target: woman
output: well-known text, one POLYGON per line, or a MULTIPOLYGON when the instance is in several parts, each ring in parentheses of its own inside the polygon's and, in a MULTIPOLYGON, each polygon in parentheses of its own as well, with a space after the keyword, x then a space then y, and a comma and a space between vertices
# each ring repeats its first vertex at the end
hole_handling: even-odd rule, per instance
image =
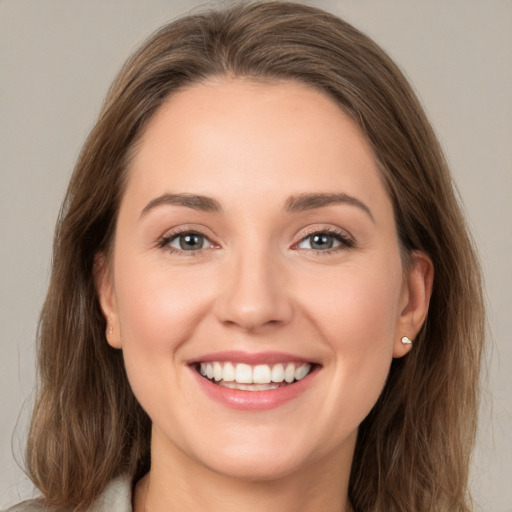
POLYGON ((478 266, 438 143, 412 91, 398 69, 372 41, 338 18, 310 7, 286 3, 254 3, 186 17, 161 29, 129 60, 114 83, 99 118, 80 155, 58 223, 50 288, 41 318, 39 364, 41 381, 27 448, 28 473, 44 497, 40 504, 22 505, 49 510, 175 510, 246 510, 399 511, 470 510, 466 489, 469 457, 474 438, 483 318, 478 266))

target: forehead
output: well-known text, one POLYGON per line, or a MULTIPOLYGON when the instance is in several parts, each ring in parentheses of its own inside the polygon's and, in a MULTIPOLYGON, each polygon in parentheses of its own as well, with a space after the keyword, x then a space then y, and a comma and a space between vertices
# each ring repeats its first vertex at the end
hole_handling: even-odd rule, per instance
POLYGON ((142 136, 129 170, 128 195, 131 188, 136 188, 139 195, 152 196, 166 192, 190 192, 213 196, 222 201, 247 196, 273 198, 281 202, 282 196, 312 192, 327 192, 338 191, 359 196, 372 203, 384 200, 386 195, 370 145, 353 120, 327 95, 309 86, 294 82, 265 83, 242 79, 222 78, 191 86, 172 95, 149 122, 142 136))

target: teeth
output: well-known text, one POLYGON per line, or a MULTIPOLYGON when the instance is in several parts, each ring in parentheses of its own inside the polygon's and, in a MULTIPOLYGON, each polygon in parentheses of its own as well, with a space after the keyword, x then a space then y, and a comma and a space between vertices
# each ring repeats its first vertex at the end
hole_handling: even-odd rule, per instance
POLYGON ((273 390, 278 388, 280 385, 272 383, 268 384, 238 384, 234 382, 220 382, 219 384, 224 387, 241 390, 250 391, 260 391, 273 390))
POLYGON ((254 367, 252 374, 252 379, 255 384, 267 384, 271 382, 271 368, 267 365, 258 365, 254 367))
POLYGON ((235 372, 235 382, 243 384, 251 384, 253 381, 252 373, 252 369, 250 365, 244 364, 237 364, 235 372))
POLYGON ((223 376, 222 380, 225 382, 231 382, 235 380, 236 373, 235 372, 235 368, 233 364, 228 362, 224 364, 223 371, 223 376))
POLYGON ((223 376, 223 369, 220 363, 216 362, 213 365, 213 376, 216 382, 222 380, 223 376))
POLYGON ((271 373, 271 378, 272 382, 283 382, 285 377, 284 366, 281 364, 277 364, 273 366, 271 373))
POLYGON ((295 367, 294 365, 289 363, 286 367, 284 380, 288 383, 294 382, 293 381, 295 377, 295 367))
POLYGON ((298 364, 292 363, 269 365, 264 364, 252 366, 247 364, 240 363, 236 364, 229 362, 209 362, 200 364, 199 371, 201 375, 226 387, 240 389, 261 390, 276 389, 281 382, 291 383, 305 378, 311 372, 311 365, 307 363, 298 364))
POLYGON ((296 368, 294 376, 295 376, 295 380, 301 380, 305 377, 306 377, 309 372, 309 370, 311 369, 304 365, 303 365, 296 368))

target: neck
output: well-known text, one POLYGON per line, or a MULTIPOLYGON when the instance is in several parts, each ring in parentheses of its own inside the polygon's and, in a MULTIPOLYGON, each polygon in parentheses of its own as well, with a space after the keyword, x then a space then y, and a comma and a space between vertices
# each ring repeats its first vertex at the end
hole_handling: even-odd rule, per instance
POLYGON ((224 512, 254 512, 264 510, 268 512, 346 512, 352 512, 347 496, 352 452, 342 464, 333 465, 331 460, 318 460, 297 471, 280 477, 267 480, 257 480, 239 479, 232 476, 219 473, 193 461, 181 451, 173 450, 172 458, 168 452, 164 458, 162 450, 152 450, 152 470, 137 484, 134 500, 134 512, 171 512, 187 510, 189 512, 212 512, 220 510, 224 512))

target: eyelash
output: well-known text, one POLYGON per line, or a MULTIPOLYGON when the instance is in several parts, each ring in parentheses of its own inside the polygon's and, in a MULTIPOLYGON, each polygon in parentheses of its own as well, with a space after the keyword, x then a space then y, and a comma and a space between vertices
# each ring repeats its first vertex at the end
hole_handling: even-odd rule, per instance
MULTIPOLYGON (((345 250, 354 248, 356 245, 354 238, 342 230, 325 227, 326 228, 314 229, 305 233, 298 242, 293 244, 292 249, 297 250, 301 250, 297 246, 309 238, 315 235, 327 235, 332 237, 341 244, 339 246, 324 250, 310 249, 301 249, 319 256, 330 255, 345 250)), ((214 247, 216 246, 207 235, 196 230, 188 229, 182 230, 174 231, 162 237, 157 244, 159 248, 166 249, 169 253, 173 254, 189 256, 195 256, 204 250, 203 248, 195 250, 183 250, 172 247, 168 245, 182 235, 196 235, 202 237, 214 247)))
POLYGON ((172 247, 169 244, 181 236, 186 235, 194 235, 199 236, 203 238, 213 246, 216 246, 210 239, 207 235, 196 230, 190 229, 183 229, 181 230, 174 231, 162 237, 158 242, 158 247, 166 250, 172 254, 190 256, 194 256, 200 253, 203 249, 203 248, 195 250, 184 250, 172 247))
MULTIPOLYGON (((356 247, 356 241, 352 236, 341 230, 328 227, 320 228, 312 229, 304 234, 299 241, 292 246, 293 249, 309 238, 315 235, 327 235, 332 237, 341 244, 339 246, 324 250, 308 249, 301 249, 317 256, 327 256, 356 247)), ((299 250, 298 248, 294 250, 299 250)))

